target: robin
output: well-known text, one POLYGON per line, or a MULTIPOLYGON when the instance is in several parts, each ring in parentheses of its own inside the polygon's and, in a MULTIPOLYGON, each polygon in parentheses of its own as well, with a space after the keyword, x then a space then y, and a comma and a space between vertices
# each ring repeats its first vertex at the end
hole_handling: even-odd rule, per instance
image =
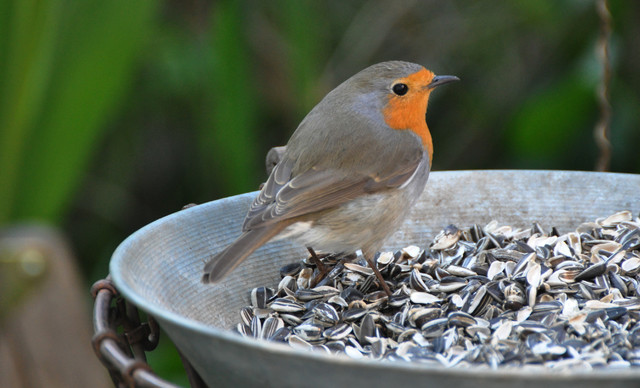
POLYGON ((293 237, 312 248, 328 252, 351 253, 360 250, 376 274, 382 288, 389 294, 389 290, 372 259, 387 238, 399 227, 425 187, 430 169, 433 152, 432 139, 425 118, 430 93, 436 87, 459 79, 454 76, 438 76, 420 65, 401 61, 390 61, 373 65, 359 72, 334 89, 305 117, 291 137, 280 159, 248 211, 239 238, 205 264, 203 282, 218 282, 259 247, 273 238, 293 237))

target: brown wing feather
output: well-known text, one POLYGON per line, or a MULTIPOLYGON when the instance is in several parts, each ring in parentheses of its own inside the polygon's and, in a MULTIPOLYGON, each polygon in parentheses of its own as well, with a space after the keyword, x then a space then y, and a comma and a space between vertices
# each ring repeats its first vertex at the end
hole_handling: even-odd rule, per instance
POLYGON ((293 161, 289 159, 286 159, 279 162, 272 171, 267 181, 262 189, 251 205, 245 218, 243 225, 243 232, 251 229, 250 225, 254 224, 256 219, 261 218, 266 209, 276 201, 276 196, 283 186, 288 183, 291 177, 291 173, 293 166, 293 161))
MULTIPOLYGON (((423 164, 429 162, 425 153, 420 157, 397 167, 392 173, 385 176, 380 176, 363 174, 345 173, 334 170, 318 170, 313 168, 293 178, 285 183, 273 176, 279 169, 279 164, 274 170, 263 190, 258 196, 251 207, 244 224, 244 230, 260 227, 279 221, 307 214, 329 209, 365 194, 369 194, 401 186, 406 183, 423 164)), ((281 171, 291 171, 290 168, 282 167, 281 171)))

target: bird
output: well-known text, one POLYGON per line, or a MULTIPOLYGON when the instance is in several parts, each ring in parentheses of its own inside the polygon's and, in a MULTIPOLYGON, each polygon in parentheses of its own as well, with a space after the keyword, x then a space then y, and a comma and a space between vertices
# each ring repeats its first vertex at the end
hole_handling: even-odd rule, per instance
POLYGON ((304 118, 292 135, 264 185, 248 210, 239 237, 205 264, 203 283, 217 283, 232 271, 255 250, 272 239, 293 238, 310 248, 333 253, 352 253, 360 251, 374 271, 382 288, 389 294, 389 289, 373 261, 374 256, 386 239, 398 229, 425 188, 433 157, 432 137, 426 122, 426 113, 430 94, 437 86, 460 80, 456 76, 438 75, 418 64, 402 61, 388 61, 372 65, 355 74, 327 94, 304 118))

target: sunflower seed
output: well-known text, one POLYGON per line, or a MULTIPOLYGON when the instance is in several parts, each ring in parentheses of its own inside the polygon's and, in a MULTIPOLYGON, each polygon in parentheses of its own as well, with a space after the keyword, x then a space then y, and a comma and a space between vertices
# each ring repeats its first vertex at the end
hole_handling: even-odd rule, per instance
POLYGON ((483 227, 476 225, 461 229, 452 225, 438 234, 430 249, 411 245, 395 252, 380 252, 374 259, 393 293, 389 298, 381 289, 363 256, 317 255, 328 271, 317 286, 310 288, 312 279, 318 276, 316 264, 307 259, 281 267, 281 279, 276 288, 256 287, 250 291, 250 306, 242 308, 236 330, 240 335, 288 343, 291 347, 352 357, 417 362, 454 368, 483 364, 491 368, 531 366, 553 369, 582 368, 619 368, 640 367, 640 219, 625 211, 579 225, 574 232, 561 235, 554 227, 547 231, 536 222, 529 229, 519 229, 492 222, 483 227))
POLYGON ((295 302, 288 299, 282 298, 278 298, 268 305, 270 308, 277 312, 284 313, 291 313, 300 312, 305 310, 305 306, 301 303, 295 302))

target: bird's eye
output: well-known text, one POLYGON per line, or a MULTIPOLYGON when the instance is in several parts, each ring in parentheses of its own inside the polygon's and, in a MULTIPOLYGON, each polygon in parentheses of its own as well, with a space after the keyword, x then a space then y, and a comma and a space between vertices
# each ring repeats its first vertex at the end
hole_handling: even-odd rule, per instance
POLYGON ((409 89, 407 85, 403 83, 398 83, 394 85, 393 84, 392 90, 395 94, 401 96, 405 95, 408 91, 408 89, 409 89))

